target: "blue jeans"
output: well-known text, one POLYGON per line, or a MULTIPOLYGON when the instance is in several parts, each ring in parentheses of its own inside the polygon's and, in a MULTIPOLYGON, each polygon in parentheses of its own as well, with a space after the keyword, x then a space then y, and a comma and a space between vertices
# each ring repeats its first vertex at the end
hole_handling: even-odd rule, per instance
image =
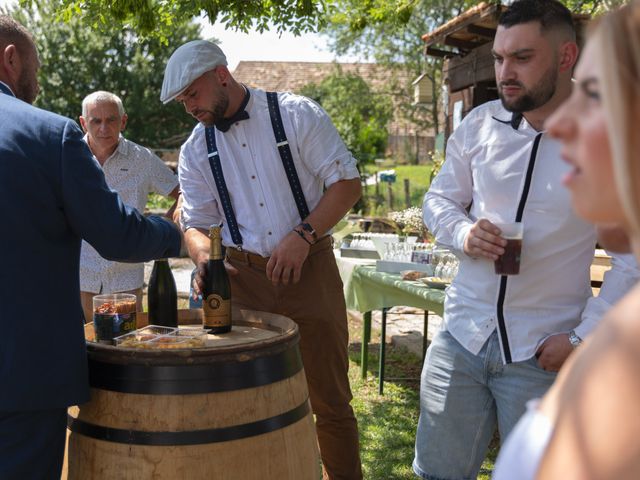
POLYGON ((419 477, 430 480, 452 480, 475 479, 487 452, 490 441, 497 425, 501 439, 505 439, 526 409, 526 402, 532 398, 541 397, 557 377, 555 372, 548 372, 539 367, 535 356, 526 361, 503 365, 496 331, 492 334, 478 355, 471 354, 448 332, 443 330, 437 334, 428 350, 421 377, 420 400, 420 417, 418 422, 413 469, 419 477))

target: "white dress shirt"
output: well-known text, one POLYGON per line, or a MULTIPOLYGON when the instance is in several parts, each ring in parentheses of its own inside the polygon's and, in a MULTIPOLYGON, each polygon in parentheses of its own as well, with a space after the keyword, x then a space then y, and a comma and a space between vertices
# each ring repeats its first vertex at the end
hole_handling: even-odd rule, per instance
POLYGON ((582 316, 582 323, 575 328, 576 335, 583 339, 592 331, 607 311, 631 289, 640 279, 640 271, 634 255, 630 254, 619 254, 611 252, 607 252, 611 257, 611 269, 604 273, 603 282, 598 295, 589 299, 582 316))
MULTIPOLYGON (((250 98, 246 108, 251 118, 236 123, 225 133, 215 130, 216 142, 223 173, 243 241, 243 249, 268 257, 278 244, 301 220, 278 152, 269 114, 265 91, 250 88, 250 98)), ((322 197, 324 189, 338 181, 359 177, 356 161, 347 149, 325 111, 310 99, 289 93, 277 93, 284 127, 300 182, 309 210, 313 211, 322 197)), ((185 229, 194 227, 206 229, 222 221, 226 224, 208 159, 204 125, 198 124, 181 149, 179 163, 179 175, 183 198, 182 222, 185 229)), ((222 228, 222 243, 227 246, 234 246, 229 230, 222 228)))
POLYGON ((534 480, 540 466, 540 462, 553 434, 554 425, 547 416, 538 410, 540 401, 536 399, 528 401, 525 412, 508 436, 501 447, 492 475, 491 480, 534 480))
MULTIPOLYGON (((178 178, 162 160, 149 150, 121 136, 118 147, 102 166, 107 184, 118 193, 125 204, 143 213, 149 193, 157 193, 165 196, 172 192, 178 184, 178 178)), ((81 291, 97 293, 111 293, 137 289, 144 285, 144 263, 125 263, 110 261, 101 257, 91 245, 84 241, 82 243, 80 269, 80 281, 81 291)), ((95 221, 100 221, 98 216, 95 221)))
POLYGON ((516 130, 509 123, 513 115, 506 111, 498 100, 484 104, 469 113, 448 141, 446 162, 425 196, 423 208, 425 223, 440 243, 454 250, 461 260, 458 274, 446 292, 444 326, 468 351, 477 354, 493 331, 498 328, 504 361, 522 361, 532 357, 543 340, 554 333, 567 332, 579 325, 586 301, 591 296, 590 271, 596 240, 594 228, 577 217, 572 210, 569 191, 561 185, 561 176, 571 168, 559 158, 559 143, 543 133, 537 151, 531 182, 522 217, 524 230, 520 274, 507 277, 503 302, 500 301, 501 276, 495 274, 493 261, 484 258, 474 259, 463 253, 464 241, 473 223, 480 218, 486 218, 493 222, 513 222, 523 193, 525 178, 537 132, 523 119, 516 130), (504 322, 498 322, 501 304, 504 322))

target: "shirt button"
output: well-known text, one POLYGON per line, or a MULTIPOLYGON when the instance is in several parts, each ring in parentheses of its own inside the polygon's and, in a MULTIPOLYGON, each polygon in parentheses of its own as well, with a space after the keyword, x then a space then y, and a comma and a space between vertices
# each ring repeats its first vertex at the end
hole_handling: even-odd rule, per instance
POLYGON ((246 147, 246 143, 245 145, 243 142, 242 147, 246 147))
POLYGON ((272 235, 272 232, 270 231, 269 230, 268 235, 272 235))
POLYGON ((258 204, 262 207, 265 205, 262 203, 258 204))
POLYGON ((253 176, 252 174, 251 179, 255 179, 256 178, 254 174, 253 176))

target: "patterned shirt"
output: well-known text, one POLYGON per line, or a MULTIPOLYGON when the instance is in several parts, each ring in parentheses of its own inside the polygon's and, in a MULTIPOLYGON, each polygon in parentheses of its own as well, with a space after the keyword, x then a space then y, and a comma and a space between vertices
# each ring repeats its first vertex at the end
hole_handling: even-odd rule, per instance
MULTIPOLYGON (((121 136, 118 146, 112 155, 107 159, 102 167, 104 172, 107 184, 118 193, 125 204, 143 212, 149 193, 157 193, 165 196, 172 192, 178 184, 177 176, 165 165, 163 161, 148 149, 128 140, 121 136)), ((82 244, 80 271, 80 283, 81 291, 97 293, 113 293, 139 288, 143 285, 144 263, 122 263, 105 260, 84 240, 82 244)))

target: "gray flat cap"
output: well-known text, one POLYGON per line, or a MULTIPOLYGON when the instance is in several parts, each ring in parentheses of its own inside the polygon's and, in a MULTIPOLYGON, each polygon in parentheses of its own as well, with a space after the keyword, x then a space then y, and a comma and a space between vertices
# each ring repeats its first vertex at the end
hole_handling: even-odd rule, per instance
POLYGON ((168 103, 181 93, 195 80, 207 71, 211 70, 220 65, 227 65, 226 56, 216 44, 205 40, 197 40, 186 43, 178 48, 177 48, 170 58, 166 66, 160 99, 164 104, 168 103))

